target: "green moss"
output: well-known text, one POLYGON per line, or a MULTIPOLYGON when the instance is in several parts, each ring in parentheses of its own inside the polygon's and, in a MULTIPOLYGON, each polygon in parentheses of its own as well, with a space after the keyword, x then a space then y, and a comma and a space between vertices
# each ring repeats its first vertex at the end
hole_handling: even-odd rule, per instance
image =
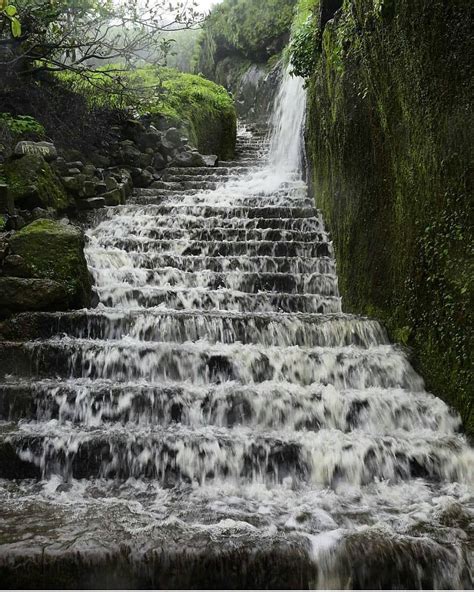
POLYGON ((74 86, 75 90, 86 96, 92 104, 104 106, 113 105, 137 109, 140 113, 155 116, 165 116, 177 126, 186 128, 192 142, 201 152, 218 154, 222 158, 229 158, 233 156, 236 136, 236 114, 233 99, 223 87, 198 75, 179 72, 170 68, 158 68, 149 66, 122 74, 122 82, 126 83, 127 90, 118 92, 116 87, 110 87, 110 79, 99 70, 90 81, 86 81, 71 73, 62 74, 62 79, 74 86))
POLYGON ((459 409, 467 431, 474 434, 473 390, 470 355, 472 351, 473 245, 470 226, 473 214, 469 183, 471 164, 469 157, 471 144, 470 123, 472 80, 470 73, 471 37, 468 24, 470 4, 467 0, 456 0, 451 3, 434 0, 428 5, 422 0, 401 0, 395 3, 384 0, 355 0, 345 3, 342 11, 323 29, 321 54, 309 79, 308 149, 313 189, 334 238, 340 286, 346 310, 376 316, 385 322, 393 338, 411 347, 416 368, 423 376, 429 389, 459 409))
POLYGON ((6 225, 6 217, 2 215, 0 215, 0 231, 3 231, 5 229, 6 225))
POLYGON ((259 3, 252 0, 225 0, 214 8, 204 24, 195 59, 195 72, 201 72, 209 78, 215 79, 217 65, 223 60, 229 57, 247 60, 256 63, 265 64, 273 56, 280 53, 288 41, 294 10, 295 0, 263 0, 259 3))
POLYGON ((33 134, 39 136, 45 136, 45 129, 37 120, 30 116, 22 115, 18 116, 14 116, 9 113, 0 113, 0 123, 6 126, 12 134, 18 135, 27 134, 33 134))
POLYGON ((17 206, 31 208, 39 206, 44 208, 51 207, 59 211, 64 211, 69 205, 68 197, 60 181, 41 155, 26 155, 20 158, 15 159, 5 164, 4 169, 6 179, 10 191, 17 206))
POLYGON ((84 242, 81 231, 73 226, 65 225, 53 220, 40 219, 28 225, 13 235, 10 241, 10 247, 13 253, 23 257, 33 277, 52 279, 65 286, 70 298, 70 306, 75 307, 86 306, 90 299, 90 282, 86 263, 83 252, 84 242))

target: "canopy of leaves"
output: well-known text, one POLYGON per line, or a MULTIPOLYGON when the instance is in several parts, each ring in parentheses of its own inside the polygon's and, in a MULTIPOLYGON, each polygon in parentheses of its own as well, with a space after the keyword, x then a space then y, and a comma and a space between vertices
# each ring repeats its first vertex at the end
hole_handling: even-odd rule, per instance
POLYGON ((214 53, 214 60, 218 61, 228 55, 238 54, 253 61, 266 62, 268 58, 277 53, 282 49, 288 39, 294 10, 295 0, 226 0, 214 8, 204 25, 204 31, 201 41, 200 53, 205 54, 209 49, 209 45, 214 53))

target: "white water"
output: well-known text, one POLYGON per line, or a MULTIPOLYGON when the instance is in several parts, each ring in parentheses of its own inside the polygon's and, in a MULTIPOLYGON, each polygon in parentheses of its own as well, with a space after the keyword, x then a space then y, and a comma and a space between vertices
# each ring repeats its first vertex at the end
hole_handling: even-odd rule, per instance
MULTIPOLYGON (((467 585, 467 525, 472 517, 473 452, 458 433, 460 421, 443 402, 428 393, 401 350, 389 344, 385 330, 375 321, 342 314, 332 247, 320 214, 314 209, 301 176, 305 98, 302 82, 285 73, 274 113, 270 138, 261 141, 244 128, 239 131, 243 167, 216 172, 217 190, 180 191, 164 197, 157 191, 142 192, 136 203, 108 210, 106 219, 88 233, 87 257, 100 302, 97 309, 89 311, 70 335, 25 345, 32 362, 34 386, 19 383, 18 389, 33 389, 37 407, 36 421, 21 423, 10 437, 21 458, 38 465, 45 480, 42 491, 18 484, 18 497, 11 496, 12 485, 5 486, 1 500, 25 514, 25 523, 34 531, 39 510, 69 517, 54 529, 46 548, 79 550, 84 547, 83 528, 100 550, 128 543, 137 556, 154 545, 154 536, 170 527, 186 541, 206 533, 219 545, 256 546, 290 541, 303 548, 319 570, 315 587, 381 586, 396 565, 389 582, 401 586, 461 587, 467 585)), ((28 544, 30 531, 27 526, 22 544, 28 544)))

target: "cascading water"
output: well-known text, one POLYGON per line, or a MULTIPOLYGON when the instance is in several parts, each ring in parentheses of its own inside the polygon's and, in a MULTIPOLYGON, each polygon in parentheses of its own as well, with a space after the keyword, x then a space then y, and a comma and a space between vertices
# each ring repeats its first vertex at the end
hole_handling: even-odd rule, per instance
POLYGON ((301 177, 302 139, 305 99, 302 82, 285 72, 278 97, 270 141, 261 132, 239 129, 237 160, 212 169, 167 169, 160 188, 138 191, 133 204, 108 209, 104 220, 88 233, 87 257, 100 303, 94 310, 35 316, 40 339, 4 347, 0 402, 4 421, 0 451, 2 526, 0 575, 6 586, 85 587, 278 588, 469 588, 473 538, 472 451, 458 433, 459 420, 440 400, 427 393, 403 352, 390 344, 382 327, 375 321, 342 313, 331 243, 301 177))

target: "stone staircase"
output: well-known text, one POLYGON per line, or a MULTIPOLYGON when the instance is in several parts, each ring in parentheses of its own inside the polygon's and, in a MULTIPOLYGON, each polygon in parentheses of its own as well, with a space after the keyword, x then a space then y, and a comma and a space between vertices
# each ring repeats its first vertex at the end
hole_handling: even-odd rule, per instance
POLYGON ((65 313, 22 314, 3 323, 0 356, 0 500, 1 508, 0 579, 5 588, 280 588, 343 587, 366 588, 469 587, 472 544, 472 452, 458 433, 459 419, 439 400, 427 393, 402 350, 391 345, 379 322, 342 313, 331 241, 299 175, 288 174, 271 193, 265 188, 279 172, 266 167, 268 143, 263 132, 240 132, 236 159, 213 168, 169 169, 153 189, 137 190, 131 203, 101 212, 102 221, 88 232, 87 255, 98 303, 96 308, 65 313))

